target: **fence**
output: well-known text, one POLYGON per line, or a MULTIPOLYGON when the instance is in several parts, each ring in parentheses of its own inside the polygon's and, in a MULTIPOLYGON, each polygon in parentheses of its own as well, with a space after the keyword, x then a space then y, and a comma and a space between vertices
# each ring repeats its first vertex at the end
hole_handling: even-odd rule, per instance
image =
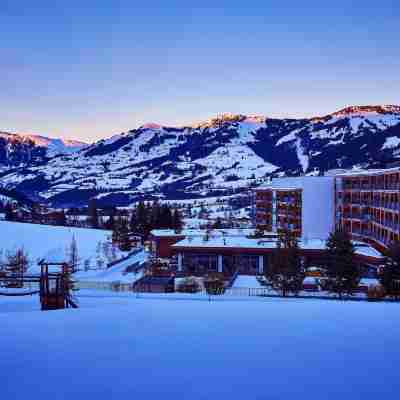
MULTIPOLYGON (((244 287, 228 288, 216 293, 210 293, 203 289, 193 293, 175 292, 166 293, 164 292, 148 292, 145 287, 135 287, 131 284, 115 282, 91 282, 81 281, 74 284, 76 289, 86 289, 103 290, 115 292, 123 292, 138 296, 151 297, 154 295, 172 299, 202 299, 209 300, 218 298, 223 299, 239 297, 246 297, 292 299, 309 299, 332 300, 339 300, 338 296, 325 292, 302 292, 298 295, 290 294, 283 296, 267 287, 260 287, 254 288, 244 287)), ((363 293, 358 293, 352 296, 343 296, 342 300, 359 301, 364 301, 368 300, 367 296, 363 293)), ((391 301, 389 298, 382 301, 391 301)))
POLYGON ((100 282, 82 281, 78 281, 74 283, 74 289, 83 289, 106 290, 118 292, 124 291, 122 292, 129 292, 129 291, 133 292, 133 289, 132 284, 128 283, 112 282, 100 282))

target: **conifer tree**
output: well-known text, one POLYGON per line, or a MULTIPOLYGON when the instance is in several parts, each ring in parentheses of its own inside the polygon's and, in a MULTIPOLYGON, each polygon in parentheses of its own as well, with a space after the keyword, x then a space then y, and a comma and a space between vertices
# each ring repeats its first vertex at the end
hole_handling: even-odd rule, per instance
POLYGON ((388 248, 385 255, 385 263, 384 268, 380 276, 380 282, 384 288, 387 295, 391 297, 395 300, 400 300, 400 242, 393 242, 388 248))
POLYGON ((358 266, 354 260, 354 255, 355 251, 354 246, 348 234, 342 230, 339 229, 331 233, 327 241, 328 269, 328 273, 329 279, 327 283, 327 286, 330 291, 337 294, 342 298, 343 294, 352 295, 358 286, 360 279, 360 272, 358 266))
POLYGON ((149 221, 152 229, 162 227, 160 226, 161 214, 161 207, 158 201, 156 201, 152 203, 151 209, 149 217, 149 221))
POLYGON ((113 230, 114 228, 115 221, 116 209, 115 207, 110 207, 108 210, 109 217, 108 218, 104 225, 105 228, 109 230, 113 230))
POLYGON ((92 228, 99 228, 99 219, 98 212, 97 203, 95 199, 91 199, 89 203, 88 209, 89 223, 92 228))
POLYGON ((148 220, 147 215, 147 210, 145 206, 144 202, 140 201, 138 204, 135 211, 136 216, 137 228, 138 232, 144 235, 146 234, 148 220))
POLYGON ((13 221, 15 219, 14 216, 13 208, 11 203, 9 201, 5 206, 5 220, 9 221, 13 221))
POLYGON ((214 229, 222 229, 223 225, 222 227, 222 221, 220 217, 218 217, 215 222, 213 226, 214 229))
POLYGON ((127 221, 124 219, 122 219, 120 224, 119 225, 119 247, 121 251, 130 251, 132 248, 132 243, 131 236, 127 221))
POLYGON ((173 229, 174 229, 176 233, 180 233, 182 231, 183 223, 181 215, 178 209, 175 209, 173 213, 173 229))
POLYGON ((273 288, 278 291, 284 296, 286 296, 290 293, 297 295, 301 290, 305 274, 302 265, 299 253, 298 240, 294 233, 289 230, 284 230, 278 235, 277 247, 271 264, 266 272, 266 277, 271 283, 273 288))
POLYGON ((136 209, 133 209, 130 215, 129 222, 130 230, 133 232, 138 232, 138 227, 137 216, 136 209))
POLYGON ((173 221, 172 216, 171 209, 168 204, 166 204, 162 206, 161 211, 161 215, 160 228, 167 229, 171 229, 173 226, 173 221))
POLYGON ((65 213, 63 209, 61 211, 56 214, 56 221, 57 225, 62 226, 63 226, 67 225, 67 221, 65 213))

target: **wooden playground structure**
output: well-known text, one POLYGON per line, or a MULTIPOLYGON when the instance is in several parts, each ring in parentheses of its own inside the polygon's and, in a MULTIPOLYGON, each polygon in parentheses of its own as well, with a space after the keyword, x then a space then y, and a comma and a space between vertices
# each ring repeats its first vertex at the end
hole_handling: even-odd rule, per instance
POLYGON ((6 268, 5 272, 0 273, 0 296, 22 296, 39 294, 41 306, 41 310, 52 310, 68 308, 78 308, 77 302, 73 297, 72 293, 73 283, 70 277, 71 269, 67 263, 60 263, 48 262, 41 260, 38 264, 40 267, 40 274, 31 275, 19 273, 13 273, 13 266, 6 268), (27 290, 22 290, 28 285, 27 290))

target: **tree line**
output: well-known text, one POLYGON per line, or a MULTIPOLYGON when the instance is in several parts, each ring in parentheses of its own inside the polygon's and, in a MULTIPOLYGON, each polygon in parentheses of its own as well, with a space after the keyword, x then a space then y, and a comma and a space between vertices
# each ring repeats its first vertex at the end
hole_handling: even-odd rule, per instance
MULTIPOLYGON (((132 247, 134 242, 139 235, 141 242, 146 241, 153 229, 172 229, 177 232, 181 231, 183 225, 183 221, 180 213, 178 209, 172 207, 168 204, 161 204, 157 201, 153 202, 140 202, 130 211, 128 215, 118 216, 110 215, 109 219, 107 222, 107 229, 113 230, 113 243, 116 243, 122 251, 129 251, 132 247)), ((92 216, 94 222, 95 220, 95 212, 92 211, 92 216)))

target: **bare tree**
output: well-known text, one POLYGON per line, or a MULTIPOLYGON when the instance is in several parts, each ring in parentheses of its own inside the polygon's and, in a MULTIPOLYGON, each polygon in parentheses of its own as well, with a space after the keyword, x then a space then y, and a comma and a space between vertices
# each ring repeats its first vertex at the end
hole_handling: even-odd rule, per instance
POLYGON ((70 245, 67 251, 67 255, 72 271, 72 272, 76 272, 78 269, 80 261, 78 250, 77 241, 76 243, 75 235, 73 235, 72 238, 70 245))
POLYGON ((23 287, 23 279, 24 275, 28 269, 29 265, 29 258, 27 253, 23 248, 19 248, 14 252, 7 252, 6 257, 5 266, 5 270, 12 275, 15 279, 14 285, 19 287, 23 287))

